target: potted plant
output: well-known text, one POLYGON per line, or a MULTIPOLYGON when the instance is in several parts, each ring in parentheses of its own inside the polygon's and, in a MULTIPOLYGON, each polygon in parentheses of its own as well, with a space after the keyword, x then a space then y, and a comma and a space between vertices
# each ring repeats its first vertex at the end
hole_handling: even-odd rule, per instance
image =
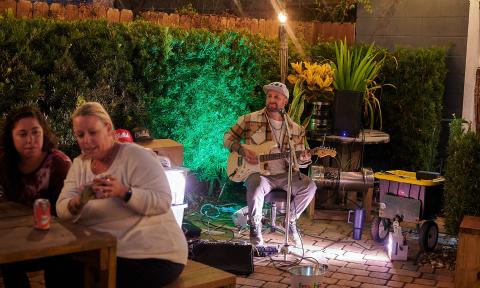
POLYGON ((304 118, 305 103, 313 103, 323 101, 331 101, 333 98, 333 87, 332 87, 334 71, 329 63, 313 63, 306 61, 301 62, 290 63, 295 73, 289 75, 287 79, 290 83, 295 85, 292 93, 293 98, 288 110, 288 113, 292 120, 298 123, 304 127, 308 125, 312 112, 304 118))
POLYGON ((375 111, 378 111, 381 120, 381 111, 379 99, 375 95, 375 91, 383 86, 377 84, 375 81, 379 74, 386 56, 380 57, 379 50, 375 49, 373 43, 369 47, 364 46, 348 47, 346 40, 335 43, 335 50, 336 60, 332 65, 334 69, 334 80, 333 84, 336 94, 334 106, 334 129, 336 133, 351 135, 358 134, 361 127, 361 111, 364 106, 364 115, 369 115, 371 128, 373 128, 373 122, 375 111))

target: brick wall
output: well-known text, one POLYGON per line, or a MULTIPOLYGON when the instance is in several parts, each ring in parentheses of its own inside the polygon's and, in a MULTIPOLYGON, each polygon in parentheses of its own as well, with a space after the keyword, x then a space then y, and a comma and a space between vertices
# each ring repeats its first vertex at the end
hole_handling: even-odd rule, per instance
MULTIPOLYGON (((22 18, 31 18, 40 17, 67 20, 88 19, 98 19, 103 18, 113 22, 128 22, 134 19, 132 11, 127 9, 118 9, 97 5, 86 4, 80 5, 63 5, 59 3, 32 2, 24 0, 0 0, 0 14, 9 9, 14 13, 15 17, 22 18)), ((204 28, 211 31, 232 30, 244 30, 249 31, 254 34, 260 34, 270 38, 274 38, 278 37, 278 29, 279 25, 278 21, 274 20, 217 16, 209 15, 186 15, 170 14, 159 12, 144 12, 139 16, 147 21, 161 25, 166 26, 186 28, 204 28)), ((318 41, 332 41, 346 38, 349 43, 353 43, 355 39, 355 24, 349 23, 334 23, 312 22, 290 21, 289 24, 293 35, 299 40, 312 44, 318 41)))

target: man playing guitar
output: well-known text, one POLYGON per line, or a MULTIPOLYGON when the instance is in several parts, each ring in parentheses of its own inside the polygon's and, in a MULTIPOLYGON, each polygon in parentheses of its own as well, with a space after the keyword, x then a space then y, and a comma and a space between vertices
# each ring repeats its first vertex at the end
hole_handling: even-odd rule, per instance
MULTIPOLYGON (((297 158, 298 163, 294 163, 297 169, 307 167, 311 162, 311 153, 305 149, 305 131, 301 126, 292 121, 284 111, 289 99, 289 92, 284 83, 274 82, 262 87, 266 95, 266 108, 241 116, 235 125, 224 134, 224 146, 232 152, 237 153, 250 165, 255 165, 259 163, 259 155, 252 149, 248 149, 254 145, 260 145, 270 141, 276 144, 270 153, 286 152, 289 148, 289 142, 286 125, 288 125, 292 141, 296 151, 300 151, 297 158)), ((273 188, 288 189, 288 163, 286 158, 269 161, 262 173, 257 172, 249 175, 246 180, 248 212, 250 229, 250 242, 254 245, 263 245, 262 228, 261 220, 264 198, 273 188)), ((296 227, 296 220, 307 207, 315 195, 316 185, 310 178, 298 171, 294 171, 292 179, 292 192, 293 200, 290 206, 289 235, 293 245, 300 246, 301 240, 296 227)))

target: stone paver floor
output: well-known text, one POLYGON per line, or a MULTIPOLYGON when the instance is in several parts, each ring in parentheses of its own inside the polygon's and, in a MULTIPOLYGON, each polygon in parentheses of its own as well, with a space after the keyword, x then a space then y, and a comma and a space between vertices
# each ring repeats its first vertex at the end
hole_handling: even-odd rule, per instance
MULTIPOLYGON (((409 243, 409 257, 407 261, 390 261, 384 246, 371 240, 367 226, 363 231, 362 240, 355 241, 351 238, 352 226, 342 221, 312 220, 302 218, 299 222, 299 227, 304 234, 303 239, 305 257, 310 257, 319 263, 328 265, 328 269, 324 275, 321 287, 333 288, 338 287, 360 287, 364 288, 383 287, 423 288, 430 287, 454 287, 454 272, 444 268, 440 269, 431 266, 414 265, 419 250, 418 241, 411 239, 409 243)), ((304 265, 314 265, 311 261, 303 260, 298 263, 301 258, 288 254, 281 254, 271 257, 254 257, 255 272, 247 276, 237 276, 237 288, 266 287, 275 288, 290 287, 290 274, 286 271, 289 266, 297 264, 304 265)), ((264 231, 264 240, 268 246, 282 246, 284 242, 284 235, 278 232, 272 233, 264 231)), ((44 288, 43 276, 42 272, 29 273, 33 288, 44 288)), ((235 235, 234 241, 248 241, 248 230, 235 235)), ((202 234, 202 238, 220 238, 217 236, 202 234)), ((3 282, 0 277, 0 287, 3 287, 3 282)), ((295 250, 299 255, 303 252, 295 250)))
MULTIPOLYGON (((416 265, 415 261, 419 252, 418 240, 411 238, 409 242, 408 261, 391 261, 388 256, 384 245, 372 241, 369 233, 369 225, 363 230, 362 240, 352 240, 352 225, 341 221, 311 220, 301 218, 299 227, 304 233, 303 239, 305 256, 315 259, 318 263, 328 265, 328 269, 323 278, 322 287, 332 288, 337 287, 401 287, 410 288, 433 287, 454 287, 454 272, 444 268, 434 268, 430 265, 416 265)), ((237 276, 237 287, 241 288, 260 287, 290 287, 290 274, 285 270, 289 267, 275 268, 286 264, 282 260, 291 261, 292 264, 302 259, 296 256, 282 254, 275 257, 254 257, 255 272, 247 277, 237 276)), ((284 240, 283 234, 264 231, 263 235, 266 245, 278 245, 283 246, 284 240)), ((302 260, 300 265, 315 265, 310 261, 302 260)), ((248 234, 246 230, 239 239, 248 240, 248 234)))

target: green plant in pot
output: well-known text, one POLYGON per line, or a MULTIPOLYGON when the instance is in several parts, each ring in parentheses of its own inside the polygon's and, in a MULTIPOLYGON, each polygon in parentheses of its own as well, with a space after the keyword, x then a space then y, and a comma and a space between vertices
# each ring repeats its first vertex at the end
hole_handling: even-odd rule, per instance
POLYGON ((334 71, 334 80, 333 84, 336 94, 334 104, 334 132, 344 136, 357 135, 361 127, 362 119, 361 115, 363 106, 364 113, 370 120, 370 128, 373 128, 375 113, 378 113, 381 127, 381 109, 379 101, 374 92, 383 87, 375 82, 383 65, 386 55, 380 56, 381 51, 375 48, 373 43, 368 46, 360 46, 348 47, 346 40, 335 43, 335 50, 336 60, 333 64, 334 71))

